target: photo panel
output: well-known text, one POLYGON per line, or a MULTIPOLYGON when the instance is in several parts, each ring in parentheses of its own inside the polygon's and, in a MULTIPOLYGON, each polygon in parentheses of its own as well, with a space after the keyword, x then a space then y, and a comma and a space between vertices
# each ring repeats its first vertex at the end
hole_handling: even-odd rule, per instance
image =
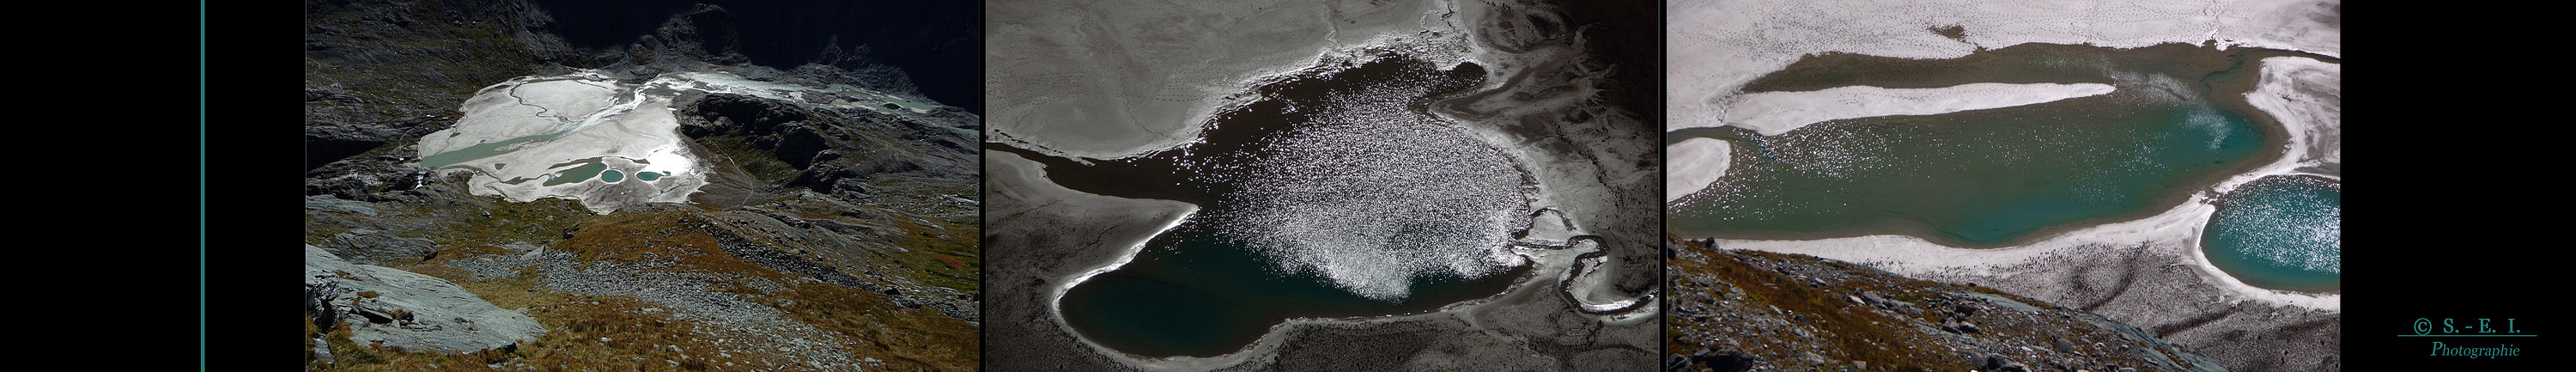
POLYGON ((1651 201, 1661 177, 1651 119, 1659 115, 1655 2, 1421 1, 1311 2, 988 1, 986 171, 987 368, 998 370, 1655 370, 1662 350, 1660 212, 1651 201))
POLYGON ((2086 370, 2095 371, 2236 370, 2333 371, 2342 368, 2340 5, 2334 1, 2112 2, 1805 1, 1671 1, 1667 9, 1666 199, 1672 332, 1668 360, 1676 370, 2086 370))

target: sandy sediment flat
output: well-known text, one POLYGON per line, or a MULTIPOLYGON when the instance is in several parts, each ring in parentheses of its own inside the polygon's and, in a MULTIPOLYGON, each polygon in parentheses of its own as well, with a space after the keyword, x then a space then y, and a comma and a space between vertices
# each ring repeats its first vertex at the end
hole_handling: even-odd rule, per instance
POLYGON ((1746 81, 1786 66, 1805 55, 1832 52, 1908 58, 1934 59, 1962 57, 1982 48, 1991 49, 2026 43, 2081 44, 2125 48, 2175 42, 2197 44, 2213 40, 2219 45, 2304 51, 2340 57, 2340 4, 2285 0, 2070 2, 2038 0, 2000 1, 1945 0, 1896 2, 1869 0, 1741 0, 1735 1, 1678 2, 1667 7, 1670 60, 1667 129, 1725 125, 1727 105, 1746 81), (1934 31, 1957 25, 1963 32, 1957 40, 1934 31))
POLYGON ((1901 115, 1927 115, 2037 104, 2072 98, 2109 94, 2115 89, 2110 85, 2094 83, 2057 84, 2051 83, 2027 84, 1973 83, 1941 88, 1902 89, 1867 86, 1847 86, 1815 91, 1753 93, 1744 95, 1727 106, 1723 122, 1752 129, 1763 135, 1778 135, 1806 125, 1832 120, 1901 115))
MULTIPOLYGON (((2340 64, 2296 57, 2274 57, 2261 60, 2264 78, 2254 91, 2246 94, 2249 103, 2282 121, 2290 130, 2292 145, 2285 157, 2296 167, 2312 168, 2307 172, 2339 178, 2340 148, 2340 64)), ((2264 173, 2284 173, 2288 171, 2267 168, 2264 173)))
POLYGON ((1665 187, 1666 193, 1665 202, 1670 203, 1697 192, 1723 176, 1728 168, 1731 154, 1729 145, 1726 141, 1707 138, 1692 138, 1666 147, 1666 163, 1670 169, 1666 176, 1665 187))
POLYGON ((998 52, 987 54, 988 136, 1055 156, 1114 159, 1158 151, 1195 140, 1205 119, 1233 101, 1229 97, 1254 81, 1305 67, 1324 51, 1367 42, 1371 34, 1411 34, 1438 21, 1423 17, 1442 11, 1437 1, 1394 1, 1372 6, 1310 2, 1283 3, 1118 1, 1062 2, 994 2, 986 10, 987 18, 995 20, 985 47, 998 52))
POLYGON ((462 114, 458 123, 445 134, 423 137, 418 144, 423 155, 444 153, 487 142, 537 135, 559 130, 581 117, 600 110, 613 100, 616 90, 596 83, 579 80, 538 81, 532 77, 525 77, 494 85, 469 99, 458 108, 462 114))

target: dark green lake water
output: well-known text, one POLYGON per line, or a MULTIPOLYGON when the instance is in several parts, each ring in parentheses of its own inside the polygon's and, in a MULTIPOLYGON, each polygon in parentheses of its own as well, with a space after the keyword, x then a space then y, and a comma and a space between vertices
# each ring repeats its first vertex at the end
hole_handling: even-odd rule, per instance
POLYGON ((2338 292, 2340 288, 2340 186, 2336 183, 2315 178, 2275 176, 2256 181, 2225 196, 2205 230, 2201 243, 2205 254, 2214 265, 2250 285, 2266 288, 2314 292, 2338 292))
POLYGON ((567 169, 556 173, 554 177, 540 184, 544 186, 554 186, 564 184, 582 182, 601 175, 603 171, 607 171, 607 165, 599 158, 589 158, 552 166, 557 167, 577 163, 582 165, 567 169))
POLYGON ((1805 90, 1850 85, 1920 88, 1979 82, 2094 82, 2114 85, 2114 93, 2033 105, 1933 115, 1868 118, 1822 122, 1772 137, 1726 127, 1670 132, 1668 142, 1697 137, 1730 140, 1734 163, 1717 185, 1669 206, 1668 229, 1678 236, 1759 239, 1809 239, 1895 233, 1913 235, 1951 246, 1993 247, 2030 239, 2048 231, 2140 215, 2172 206, 2193 191, 2277 154, 2278 129, 2235 96, 2250 88, 2255 59, 2287 52, 2235 49, 2228 51, 2172 45, 2126 50, 2080 46, 2018 46, 1953 60, 1933 61, 1847 56, 1811 59, 1747 85, 1758 89, 1805 90))
POLYGON ((1066 322, 1087 340, 1125 352, 1149 356, 1212 356, 1238 351, 1287 318, 1371 316, 1416 313, 1500 293, 1528 270, 1527 266, 1488 266, 1486 249, 1503 249, 1527 208, 1526 176, 1499 151, 1443 126, 1423 111, 1430 101, 1476 86, 1484 71, 1468 63, 1447 71, 1419 60, 1388 54, 1330 73, 1312 73, 1258 87, 1263 99, 1216 115, 1200 142, 1149 156, 1084 164, 993 143, 986 148, 1016 153, 1046 164, 1048 180, 1078 191, 1113 196, 1175 200, 1202 206, 1201 213, 1151 240, 1131 263, 1071 287, 1058 304, 1066 322), (1457 274, 1448 264, 1459 263, 1475 275, 1457 274))
POLYGON ((1060 304, 1064 316, 1085 338, 1118 350, 1149 356, 1211 356, 1234 352, 1254 341, 1274 325, 1291 318, 1368 316, 1424 312, 1449 304, 1498 294, 1529 269, 1525 267, 1473 280, 1437 274, 1415 280, 1411 285, 1412 296, 1395 303, 1367 298, 1334 286, 1329 280, 1313 272, 1281 273, 1269 260, 1240 243, 1196 224, 1187 223, 1155 239, 1135 260, 1117 270, 1098 275, 1070 289, 1060 304))

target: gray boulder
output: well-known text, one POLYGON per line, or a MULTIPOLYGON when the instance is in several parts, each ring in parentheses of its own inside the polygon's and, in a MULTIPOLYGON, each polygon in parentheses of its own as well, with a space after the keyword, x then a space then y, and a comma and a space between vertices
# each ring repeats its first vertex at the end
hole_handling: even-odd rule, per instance
POLYGON ((1994 353, 1986 353, 1976 359, 1979 369, 1990 370, 1999 370, 2011 365, 2019 364, 2000 354, 1994 353))
POLYGON ((312 351, 315 355, 316 362, 322 365, 329 365, 336 363, 335 358, 330 352, 326 341, 320 338, 313 339, 312 351))
POLYGON ((496 349, 514 350, 519 341, 536 339, 546 332, 535 320, 523 314, 495 306, 443 279, 386 267, 350 263, 316 246, 306 245, 306 306, 327 321, 347 324, 351 333, 350 340, 363 345, 380 342, 387 347, 404 350, 448 352, 472 352, 496 349))

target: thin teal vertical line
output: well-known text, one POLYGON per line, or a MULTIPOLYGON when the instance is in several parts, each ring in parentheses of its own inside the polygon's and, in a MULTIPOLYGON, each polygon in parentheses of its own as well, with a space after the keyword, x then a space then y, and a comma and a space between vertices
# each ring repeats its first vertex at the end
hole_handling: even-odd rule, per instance
POLYGON ((199 31, 200 56, 199 65, 199 109, 200 121, 199 125, 198 164, 200 178, 198 187, 199 199, 198 221, 199 235, 199 295, 200 305, 198 313, 199 319, 199 358, 201 371, 206 370, 206 312, 205 218, 205 203, 206 199, 205 184, 205 109, 206 105, 205 96, 205 1, 200 0, 199 31))

